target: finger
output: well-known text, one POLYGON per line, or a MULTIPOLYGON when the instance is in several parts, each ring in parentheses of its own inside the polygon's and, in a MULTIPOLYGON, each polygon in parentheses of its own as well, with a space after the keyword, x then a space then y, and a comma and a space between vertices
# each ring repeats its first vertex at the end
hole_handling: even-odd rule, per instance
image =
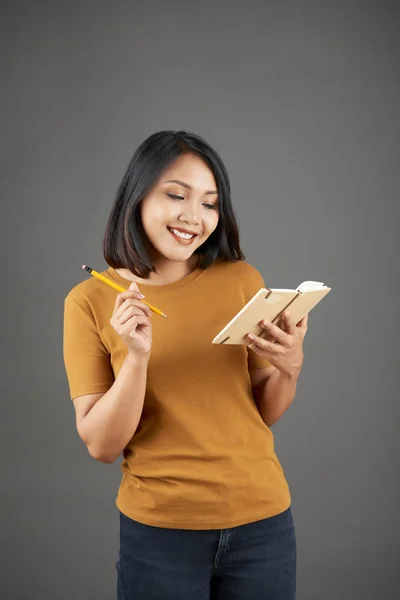
POLYGON ((263 330, 259 335, 261 338, 271 342, 275 342, 276 341, 273 335, 269 333, 267 332, 269 331, 263 330))
POLYGON ((121 333, 127 332, 130 336, 134 335, 138 327, 144 328, 145 327, 151 327, 151 324, 149 320, 145 315, 135 314, 128 319, 121 327, 121 333))
POLYGON ((272 355, 279 355, 282 351, 282 346, 278 344, 268 341, 260 337, 253 334, 249 334, 253 336, 250 339, 248 334, 246 337, 246 341, 249 347, 255 346, 255 348, 258 348, 266 352, 268 352, 272 355))
POLYGON ((266 339, 267 335, 270 336, 277 341, 279 341, 282 345, 289 346, 290 342, 289 335, 285 332, 278 326, 266 320, 264 320, 259 323, 265 333, 265 338, 264 334, 262 339, 266 339))
POLYGON ((304 335, 307 330, 307 328, 308 316, 304 317, 303 317, 296 326, 296 330, 300 330, 304 335))
POLYGON ((131 291, 133 290, 134 291, 140 291, 138 287, 137 283, 132 281, 130 284, 128 289, 131 291))
POLYGON ((142 311, 149 317, 153 316, 152 315, 150 308, 145 304, 139 300, 131 297, 127 297, 113 315, 118 319, 129 306, 135 306, 142 311))
POLYGON ((285 330, 287 334, 292 336, 295 335, 296 331, 296 325, 289 311, 284 311, 282 315, 282 319, 285 326, 285 330))
POLYGON ((143 314, 135 314, 129 317, 127 321, 122 324, 118 321, 112 321, 112 325, 114 329, 120 336, 127 335, 133 336, 137 330, 138 327, 151 327, 149 319, 143 314))
POLYGON ((304 317, 303 318, 300 322, 300 326, 303 327, 307 327, 308 323, 308 312, 307 315, 304 317))
POLYGON ((133 305, 129 305, 122 313, 120 316, 115 317, 121 325, 122 325, 127 322, 130 318, 136 315, 140 315, 142 313, 141 312, 139 308, 133 305))
POLYGON ((120 302, 113 315, 116 319, 119 319, 124 312, 128 307, 132 305, 132 304, 136 298, 132 297, 120 298, 120 302))
POLYGON ((302 319, 301 320, 297 326, 296 328, 300 333, 301 339, 304 339, 307 333, 308 326, 307 325, 308 319, 308 315, 302 319))
POLYGON ((116 311, 122 304, 127 298, 140 299, 139 297, 140 293, 139 290, 126 290, 128 291, 118 293, 116 298, 113 311, 114 315, 116 311))

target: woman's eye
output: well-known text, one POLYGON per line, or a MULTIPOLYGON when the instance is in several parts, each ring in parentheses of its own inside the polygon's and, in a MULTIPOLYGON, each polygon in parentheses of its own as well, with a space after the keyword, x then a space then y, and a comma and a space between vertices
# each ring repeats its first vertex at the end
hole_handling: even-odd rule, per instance
MULTIPOLYGON (((176 194, 170 193, 166 193, 167 196, 177 200, 184 200, 184 197, 176 194)), ((217 208, 216 204, 204 204, 204 206, 208 209, 215 209, 217 208)))
POLYGON ((168 196, 174 199, 184 199, 184 197, 183 196, 175 195, 177 194, 167 193, 167 197, 168 196))

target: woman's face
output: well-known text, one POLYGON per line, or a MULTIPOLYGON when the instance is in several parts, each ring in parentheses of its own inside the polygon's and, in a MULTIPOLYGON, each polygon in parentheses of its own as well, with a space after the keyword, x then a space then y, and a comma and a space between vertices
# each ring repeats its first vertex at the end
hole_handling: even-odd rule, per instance
POLYGON ((142 202, 141 207, 142 224, 148 239, 153 247, 151 251, 152 259, 163 258, 176 262, 187 261, 198 247, 202 245, 217 227, 219 216, 217 188, 213 173, 201 158, 193 154, 183 154, 165 170, 159 180, 142 202), (178 237, 180 232, 184 233, 186 239, 178 237), (192 237, 187 235, 185 231, 196 234, 192 237))

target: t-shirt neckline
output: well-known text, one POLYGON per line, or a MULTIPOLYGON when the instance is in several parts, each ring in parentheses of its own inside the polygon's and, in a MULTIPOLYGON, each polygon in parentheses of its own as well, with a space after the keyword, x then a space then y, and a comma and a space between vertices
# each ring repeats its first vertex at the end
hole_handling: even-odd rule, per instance
MULTIPOLYGON (((157 285, 141 283, 136 282, 139 289, 146 289, 147 292, 162 293, 169 292, 184 287, 199 277, 205 270, 199 267, 198 267, 181 279, 164 285, 157 285)), ((128 289, 132 281, 122 277, 114 268, 110 267, 105 271, 110 278, 128 289)))

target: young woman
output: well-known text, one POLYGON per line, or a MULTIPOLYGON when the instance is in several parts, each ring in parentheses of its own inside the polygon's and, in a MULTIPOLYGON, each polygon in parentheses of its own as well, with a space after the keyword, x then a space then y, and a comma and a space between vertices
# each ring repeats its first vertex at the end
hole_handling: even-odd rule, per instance
POLYGON ((294 600, 296 584, 296 543, 289 488, 275 452, 271 428, 292 402, 303 360, 302 344, 307 327, 307 317, 296 326, 288 315, 278 326, 265 323, 265 335, 240 345, 213 345, 212 339, 264 284, 261 274, 245 260, 239 244, 238 228, 231 202, 229 178, 220 156, 201 137, 185 131, 161 131, 150 136, 137 148, 122 179, 106 229, 103 246, 105 260, 110 267, 102 274, 129 289, 121 294, 93 277, 73 287, 65 301, 64 332, 64 358, 79 433, 93 458, 109 464, 123 454, 122 477, 116 501, 120 517, 120 549, 117 564, 118 600, 211 600, 294 600), (169 318, 151 313, 140 292, 169 318))

